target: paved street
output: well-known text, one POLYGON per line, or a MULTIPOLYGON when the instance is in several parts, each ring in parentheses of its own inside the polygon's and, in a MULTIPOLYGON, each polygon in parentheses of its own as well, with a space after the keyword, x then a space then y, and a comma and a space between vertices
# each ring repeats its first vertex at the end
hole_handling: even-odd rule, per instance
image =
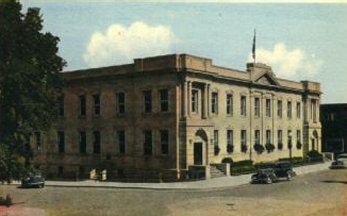
POLYGON ((227 187, 215 189, 198 189, 162 190, 140 189, 100 188, 85 188, 57 187, 49 186, 43 189, 21 189, 14 185, 8 186, 2 185, 0 191, 2 197, 9 193, 16 204, 8 208, 0 206, 0 216, 9 215, 100 215, 225 215, 306 215, 314 216, 324 215, 347 215, 347 170, 326 170, 319 172, 298 176, 291 182, 284 181, 270 185, 252 185, 248 184, 235 187, 227 187))

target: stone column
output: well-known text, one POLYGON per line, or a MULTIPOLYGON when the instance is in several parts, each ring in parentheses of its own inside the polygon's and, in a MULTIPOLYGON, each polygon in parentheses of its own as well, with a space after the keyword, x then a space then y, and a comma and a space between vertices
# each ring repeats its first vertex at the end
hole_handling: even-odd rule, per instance
POLYGON ((206 108, 207 108, 206 111, 206 117, 209 118, 210 114, 210 84, 206 84, 206 90, 207 88, 206 97, 206 105, 207 103, 206 108))
POLYGON ((191 114, 191 97, 192 89, 192 85, 191 81, 187 81, 186 84, 187 82, 187 93, 186 91, 187 98, 187 105, 186 103, 187 107, 186 105, 188 116, 192 115, 191 114))
POLYGON ((208 95, 207 88, 207 84, 204 84, 204 88, 203 93, 204 93, 203 98, 203 103, 204 101, 203 108, 202 117, 205 118, 207 118, 208 100, 208 95))

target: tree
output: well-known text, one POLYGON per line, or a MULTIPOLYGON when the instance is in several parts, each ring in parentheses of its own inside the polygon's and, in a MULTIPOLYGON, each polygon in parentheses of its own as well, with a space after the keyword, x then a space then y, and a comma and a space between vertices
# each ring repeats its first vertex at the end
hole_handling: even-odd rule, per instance
POLYGON ((29 144, 30 136, 36 131, 43 131, 49 128, 56 115, 56 106, 57 100, 61 92, 63 81, 59 74, 67 63, 61 57, 57 55, 59 38, 54 36, 50 32, 42 33, 43 23, 39 8, 29 8, 25 14, 21 13, 22 6, 17 0, 1 0, 0 3, 0 181, 9 180, 13 178, 20 178, 23 173, 30 167, 33 154, 29 144))

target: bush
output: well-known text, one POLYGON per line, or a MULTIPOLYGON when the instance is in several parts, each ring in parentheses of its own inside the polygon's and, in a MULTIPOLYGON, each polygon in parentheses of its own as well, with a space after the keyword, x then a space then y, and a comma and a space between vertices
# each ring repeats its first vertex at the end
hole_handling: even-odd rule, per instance
POLYGON ((278 148, 280 150, 284 149, 283 148, 283 143, 278 143, 277 149, 278 148))
POLYGON ((253 166, 253 161, 251 160, 243 160, 241 161, 237 161, 233 163, 233 166, 253 166))
POLYGON ((233 164, 233 161, 231 157, 226 157, 228 158, 223 158, 221 162, 224 163, 228 163, 233 164))
POLYGON ((257 163, 254 165, 256 169, 267 168, 272 168, 274 164, 273 162, 261 162, 257 163))
POLYGON ((274 151, 275 147, 272 143, 267 143, 266 142, 265 147, 268 153, 269 153, 273 151, 274 151))
POLYGON ((319 162, 323 161, 323 157, 322 154, 321 154, 316 150, 312 150, 308 152, 307 155, 308 158, 310 162, 319 162))
POLYGON ((263 152, 265 149, 263 145, 256 143, 253 147, 255 151, 259 154, 263 153, 263 152))
POLYGON ((232 153, 234 150, 234 146, 229 144, 227 146, 227 151, 228 153, 232 153))
POLYGON ((248 149, 247 145, 242 144, 241 147, 241 151, 244 153, 246 153, 248 149))
POLYGON ((233 163, 230 170, 232 175, 237 175, 251 173, 255 171, 255 167, 253 165, 253 161, 251 160, 241 160, 243 161, 238 161, 233 163))

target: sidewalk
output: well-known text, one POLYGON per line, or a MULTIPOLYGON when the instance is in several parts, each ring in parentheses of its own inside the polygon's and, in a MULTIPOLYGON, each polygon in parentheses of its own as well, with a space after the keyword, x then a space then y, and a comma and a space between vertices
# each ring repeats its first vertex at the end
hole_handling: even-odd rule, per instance
MULTIPOLYGON (((66 187, 90 187, 113 188, 136 189, 164 189, 168 190, 175 189, 211 189, 227 187, 232 187, 250 183, 252 173, 246 175, 234 176, 226 177, 214 178, 206 180, 187 182, 181 182, 159 183, 135 183, 113 182, 101 182, 89 180, 76 182, 72 181, 46 181, 45 186, 66 187)), ((325 170, 330 166, 330 162, 326 162, 321 164, 310 165, 299 167, 294 168, 295 172, 299 175, 303 175, 309 173, 325 170)))

